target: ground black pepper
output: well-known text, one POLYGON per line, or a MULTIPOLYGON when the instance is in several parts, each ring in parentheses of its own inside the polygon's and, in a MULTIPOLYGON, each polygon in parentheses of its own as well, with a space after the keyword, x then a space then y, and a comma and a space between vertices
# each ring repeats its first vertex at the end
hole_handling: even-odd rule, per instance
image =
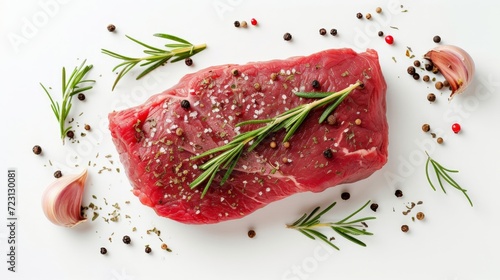
POLYGON ((350 193, 348 192, 343 192, 341 195, 341 199, 346 200, 348 200, 350 197, 350 193))
POLYGON ((187 100, 182 100, 181 103, 181 107, 187 110, 188 109, 190 108, 190 102, 187 100))
POLYGON ((283 35, 283 39, 286 41, 290 41, 292 39, 292 35, 290 33, 286 33, 283 35))
POLYGON ((101 247, 100 249, 100 253, 104 255, 107 254, 107 249, 105 247, 101 247))
POLYGON ((58 171, 55 171, 53 175, 54 175, 55 178, 59 178, 62 177, 62 172, 60 170, 56 170, 58 171))
POLYGON ((395 191, 395 196, 399 198, 403 196, 403 192, 402 191, 398 189, 398 190, 395 191))
POLYGON ((122 239, 123 243, 128 244, 132 243, 131 242, 131 238, 129 236, 125 235, 122 239))
POLYGON ((37 155, 40 155, 42 153, 42 149, 39 145, 35 145, 32 149, 33 153, 37 155))

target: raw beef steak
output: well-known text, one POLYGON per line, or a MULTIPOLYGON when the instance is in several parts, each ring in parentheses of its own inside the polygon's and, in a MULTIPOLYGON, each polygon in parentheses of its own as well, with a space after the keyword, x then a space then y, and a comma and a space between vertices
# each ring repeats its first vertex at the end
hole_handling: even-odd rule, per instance
POLYGON ((143 204, 150 206, 160 215, 185 223, 199 224, 219 222, 243 217, 268 204, 296 193, 308 191, 319 192, 338 184, 358 181, 369 176, 384 165, 387 159, 388 137, 385 96, 386 86, 378 61, 378 54, 373 49, 361 54, 349 49, 323 51, 309 56, 240 65, 225 65, 211 67, 183 77, 178 84, 162 93, 153 96, 142 105, 109 115, 111 133, 122 163, 133 186, 133 192, 143 204), (339 91, 358 81, 362 81, 365 87, 356 89, 347 96, 327 122, 319 125, 318 120, 323 109, 313 111, 286 145, 282 144, 283 130, 267 138, 252 152, 243 154, 229 180, 221 186, 220 182, 225 170, 219 171, 206 195, 200 198, 205 183, 192 190, 188 185, 203 171, 198 168, 205 159, 191 160, 193 156, 226 143, 239 133, 261 126, 257 125, 234 127, 237 123, 247 120, 269 118, 311 100, 297 97, 293 93, 297 91, 315 92, 339 91), (328 148, 332 151, 331 158, 323 154, 328 148), (269 146, 271 142, 278 143, 274 149, 269 146))

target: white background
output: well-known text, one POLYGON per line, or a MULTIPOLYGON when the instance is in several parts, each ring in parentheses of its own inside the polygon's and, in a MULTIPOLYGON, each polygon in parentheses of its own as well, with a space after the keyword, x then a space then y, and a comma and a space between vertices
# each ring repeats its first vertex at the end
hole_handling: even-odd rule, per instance
POLYGON ((238 0, 180 1, 25 1, 1 0, 0 5, 0 98, 2 131, 0 181, 0 279, 321 279, 436 279, 441 280, 500 279, 498 200, 500 196, 498 175, 500 152, 498 146, 500 106, 499 41, 498 32, 500 3, 493 1, 408 1, 403 0, 329 1, 260 1, 238 0), (387 84, 387 115, 390 127, 389 163, 367 180, 330 189, 320 194, 303 193, 272 204, 240 220, 205 226, 183 225, 158 216, 133 196, 121 166, 107 130, 107 113, 139 104, 152 95, 173 86, 183 75, 212 65, 256 61, 310 54, 324 49, 350 47, 362 52, 367 47, 377 49, 387 84), (465 93, 448 103, 447 92, 437 95, 437 102, 430 104, 426 99, 427 93, 436 91, 431 84, 413 80, 405 71, 412 62, 404 53, 409 46, 417 58, 436 45, 431 38, 440 34, 443 44, 457 45, 468 51, 476 62, 475 80, 465 93), (100 53, 101 47, 132 56, 142 50, 125 38, 125 34, 157 46, 164 42, 151 36, 157 32, 174 34, 196 43, 207 43, 208 48, 193 58, 195 64, 190 68, 181 63, 166 65, 140 81, 133 79, 138 72, 133 71, 123 79, 114 92, 110 89, 116 75, 111 70, 117 61, 100 53), (381 207, 375 214, 369 208, 359 214, 377 216, 368 226, 374 235, 361 238, 367 243, 366 249, 337 237, 335 242, 342 250, 334 251, 283 226, 316 206, 338 201, 329 219, 342 218, 368 200, 376 201, 381 207), (53 172, 59 169, 65 174, 78 172, 87 166, 89 175, 83 202, 86 206, 91 202, 103 208, 98 219, 70 229, 52 225, 42 213, 40 199, 45 187, 53 181, 53 172), (74 101, 73 111, 79 143, 61 143, 56 122, 39 82, 51 87, 54 95, 59 97, 62 66, 72 69, 84 59, 95 66, 88 76, 97 81, 85 102, 74 101), (15 273, 7 271, 7 237, 6 172, 12 167, 18 170, 17 206, 17 260, 15 273), (447 186, 448 194, 432 191, 425 178, 424 149, 447 167, 461 170, 453 176, 468 192, 475 205, 471 208, 461 193, 447 186), (422 123, 430 123, 434 131, 445 138, 445 144, 437 145, 431 137, 420 130, 422 123), (120 222, 105 223, 102 217, 113 211, 112 203, 120 203, 120 222), (259 21, 258 27, 234 28, 233 20, 250 20, 253 16, 259 21), (159 237, 145 232, 155 227, 161 231, 161 238, 174 252, 161 251, 159 237), (379 29, 394 36, 396 43, 390 47, 376 34, 379 29), (338 36, 319 36, 318 29, 338 28, 338 36), (401 213, 410 202, 424 201, 407 216, 401 213), (449 127, 456 120, 462 125, 463 131, 455 136, 449 127), (355 19, 356 12, 373 14, 372 21, 355 19), (417 210, 426 213, 425 221, 411 221, 417 210), (43 147, 43 155, 35 156, 31 150, 35 143, 43 147), (86 122, 93 128, 85 137, 78 136, 86 122), (133 240, 128 247, 120 241, 127 233, 133 240), (341 201, 340 192, 351 192, 351 200, 341 201), (294 35, 290 43, 281 39, 285 31, 294 35), (246 237, 249 228, 256 229, 256 239, 246 237), (105 27, 111 22, 118 30, 110 34, 105 27), (410 233, 400 232, 401 224, 410 225, 410 233), (396 189, 404 190, 402 199, 393 196, 396 189), (152 254, 143 253, 146 243, 154 249, 152 254), (108 249, 108 255, 99 255, 101 245, 108 249), (98 174, 103 165, 114 170, 98 174), (384 8, 381 15, 374 13, 377 6, 384 8))

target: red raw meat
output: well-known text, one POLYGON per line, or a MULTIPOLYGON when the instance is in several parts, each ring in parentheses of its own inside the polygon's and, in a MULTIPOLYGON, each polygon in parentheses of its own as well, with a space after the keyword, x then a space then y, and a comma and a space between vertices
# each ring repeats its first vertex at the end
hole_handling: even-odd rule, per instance
POLYGON ((133 186, 133 192, 143 204, 150 206, 160 215, 185 223, 197 224, 214 223, 243 217, 272 202, 305 191, 320 192, 330 187, 343 183, 354 182, 368 177, 386 163, 388 151, 388 129, 385 98, 386 86, 378 61, 378 54, 373 49, 361 54, 348 49, 322 51, 309 56, 240 65, 225 65, 211 67, 183 77, 177 85, 159 94, 153 96, 142 105, 109 115, 111 133, 122 163, 133 186), (205 196, 200 198, 205 183, 192 190, 188 185, 202 173, 198 167, 203 161, 189 159, 193 156, 225 144, 239 133, 258 127, 254 125, 235 128, 235 124, 246 120, 269 118, 311 100, 295 97, 294 91, 340 91, 359 80, 365 84, 363 89, 358 88, 351 92, 334 112, 335 123, 317 123, 322 109, 313 111, 290 140, 288 149, 282 144, 283 130, 265 140, 253 151, 242 156, 228 181, 220 187, 223 170, 219 172, 205 196), (327 149, 333 150, 333 158, 326 158, 322 153, 327 149), (189 100, 190 109, 181 107, 181 100, 189 100), (313 80, 318 80, 321 88, 315 89, 312 85, 313 80), (276 148, 269 148, 272 141, 278 143, 276 148), (284 164, 283 158, 289 159, 284 164))

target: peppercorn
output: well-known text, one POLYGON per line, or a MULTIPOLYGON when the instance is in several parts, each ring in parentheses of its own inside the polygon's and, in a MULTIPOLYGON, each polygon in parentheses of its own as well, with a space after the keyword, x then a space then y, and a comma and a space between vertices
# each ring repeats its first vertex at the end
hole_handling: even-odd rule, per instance
POLYGON ((402 232, 406 232, 405 233, 409 231, 409 226, 407 225, 402 225, 401 228, 402 232))
POLYGON ((409 66, 407 69, 407 73, 410 75, 414 75, 416 70, 414 66, 409 66))
POLYGON ((402 191, 398 189, 398 190, 395 191, 395 196, 398 197, 398 198, 403 196, 403 192, 402 191))
POLYGON ((433 66, 432 71, 431 69, 432 73, 436 74, 440 71, 439 70, 436 66, 433 66))
POLYGON ((131 238, 127 235, 124 235, 122 239, 123 243, 128 244, 132 243, 131 242, 131 238))
POLYGON ((286 33, 283 35, 283 39, 286 41, 290 41, 292 39, 292 35, 290 33, 286 33))
POLYGON ((426 132, 430 131, 430 125, 428 124, 424 124, 422 125, 422 129, 425 133, 426 132))
POLYGON ((413 64, 414 64, 415 67, 420 67, 421 65, 420 61, 419 60, 415 60, 413 64))
POLYGON ((456 134, 460 132, 461 128, 460 124, 456 123, 454 123, 451 128, 452 128, 452 131, 456 134))
POLYGON ((315 80, 313 80, 311 84, 314 89, 318 89, 320 88, 320 84, 319 81, 315 80))
POLYGON ((432 62, 429 61, 429 63, 426 63, 424 66, 427 71, 432 71, 433 67, 434 67, 432 63, 432 62))
POLYGON ((425 82, 429 82, 430 78, 428 75, 424 75, 423 77, 423 81, 425 82))
POLYGON ((435 88, 438 89, 442 89, 443 87, 443 83, 439 81, 435 83, 435 88))
POLYGON ((323 36, 326 35, 327 32, 325 28, 321 28, 320 30, 319 28, 319 34, 323 36))
POLYGON ((348 192, 343 192, 341 195, 341 199, 344 200, 348 200, 350 197, 350 193, 348 192))
POLYGON ((378 31, 378 36, 381 37, 385 34, 384 33, 383 31, 378 31))
POLYGON ((149 254, 150 252, 151 254, 152 250, 150 246, 148 244, 145 248, 145 253, 149 254))
POLYGON ((336 36, 338 32, 337 33, 337 29, 332 29, 331 28, 330 33, 332 36, 336 36))
POLYGON ((392 45, 394 43, 394 39, 393 36, 389 35, 388 34, 385 38, 386 43, 390 45, 392 45))
POLYGON ((74 132, 72 130, 68 130, 70 131, 67 131, 66 136, 71 139, 74 138, 74 132))
POLYGON ((356 16, 358 19, 362 19, 363 17, 364 16, 360 13, 357 13, 356 16))
POLYGON ((376 7, 375 11, 377 12, 375 13, 381 13, 382 12, 382 8, 380 7, 376 7))
POLYGON ((413 76, 413 77, 415 80, 419 80, 420 76, 418 73, 414 73, 413 76))
POLYGON ((290 143, 287 141, 283 143, 283 147, 285 148, 289 148, 290 147, 290 143))
POLYGON ((433 41, 436 43, 440 43, 441 41, 441 37, 436 35, 436 36, 433 37, 433 41))
POLYGON ((327 123, 330 125, 335 125, 337 120, 336 121, 336 117, 333 115, 329 115, 327 118, 327 123))
POLYGON ((435 94, 431 93, 430 92, 427 96, 427 100, 431 102, 433 102, 437 99, 436 98, 435 94))
POLYGON ((234 21, 234 26, 238 28, 239 26, 240 28, 240 22, 238 21, 234 21))
POLYGON ((34 145, 36 146, 33 146, 32 150, 34 154, 39 155, 42 153, 42 148, 38 145, 34 145))
POLYGON ((438 144, 442 144, 444 141, 445 140, 441 137, 438 137, 436 141, 437 141, 438 144))
POLYGON ((233 76, 238 76, 239 74, 239 73, 238 69, 232 69, 231 72, 233 76))
POLYGON ((360 126, 362 122, 361 119, 359 119, 359 118, 355 120, 355 124, 359 126, 359 124, 360 126))
POLYGON ((251 19, 251 24, 255 26, 258 24, 257 20, 254 18, 251 19))
POLYGON ((163 243, 161 245, 161 249, 163 250, 167 250, 168 252, 169 249, 167 244, 163 243))
POLYGON ((323 151, 323 156, 328 159, 331 159, 333 157, 333 153, 331 149, 327 149, 323 151))
POLYGON ((370 13, 367 13, 365 16, 366 19, 370 20, 372 16, 371 15, 370 13))
POLYGON ((77 96, 80 101, 86 100, 84 99, 86 98, 85 95, 83 93, 79 93, 78 96, 77 96))
POLYGON ((188 109, 190 108, 190 103, 189 101, 184 99, 184 100, 181 101, 181 107, 187 110, 188 109))
POLYGON ((256 232, 253 230, 249 230, 248 233, 248 237, 250 238, 254 238, 256 236, 256 232))
POLYGON ((288 158, 284 157, 282 159, 283 164, 284 163, 288 163, 289 162, 288 158))
POLYGON ((274 149, 275 148, 277 147, 277 143, 274 141, 273 140, 270 144, 270 148, 274 149))
POLYGON ((278 77, 278 74, 276 73, 272 73, 270 76, 270 77, 272 81, 276 81, 278 77))
POLYGON ((240 26, 244 28, 246 28, 248 26, 246 21, 241 21, 241 22, 240 26))
POLYGON ((116 26, 112 24, 110 24, 107 26, 107 30, 110 32, 114 32, 116 30, 116 26))
POLYGON ((185 59, 185 64, 188 66, 192 66, 193 62, 193 60, 192 59, 188 57, 188 58, 185 59))
POLYGON ((180 128, 177 128, 175 132, 177 136, 182 136, 183 134, 183 129, 179 127, 180 128))
POLYGON ((258 83, 256 83, 254 84, 254 88, 256 91, 260 91, 261 89, 261 85, 258 83))
POLYGON ((91 128, 91 126, 89 124, 85 124, 84 127, 85 130, 89 131, 91 128))
POLYGON ((62 176, 62 172, 59 170, 58 170, 54 172, 53 176, 56 178, 61 178, 62 176))
POLYGON ((448 81, 446 80, 443 81, 443 86, 446 87, 450 87, 450 85, 448 81))
POLYGON ((100 253, 104 255, 107 254, 107 249, 105 247, 101 247, 100 249, 100 253))
POLYGON ((418 212, 416 215, 417 220, 423 220, 425 216, 423 212, 418 212))
POLYGON ((375 212, 376 212, 379 206, 377 203, 373 203, 370 205, 370 209, 375 212))

